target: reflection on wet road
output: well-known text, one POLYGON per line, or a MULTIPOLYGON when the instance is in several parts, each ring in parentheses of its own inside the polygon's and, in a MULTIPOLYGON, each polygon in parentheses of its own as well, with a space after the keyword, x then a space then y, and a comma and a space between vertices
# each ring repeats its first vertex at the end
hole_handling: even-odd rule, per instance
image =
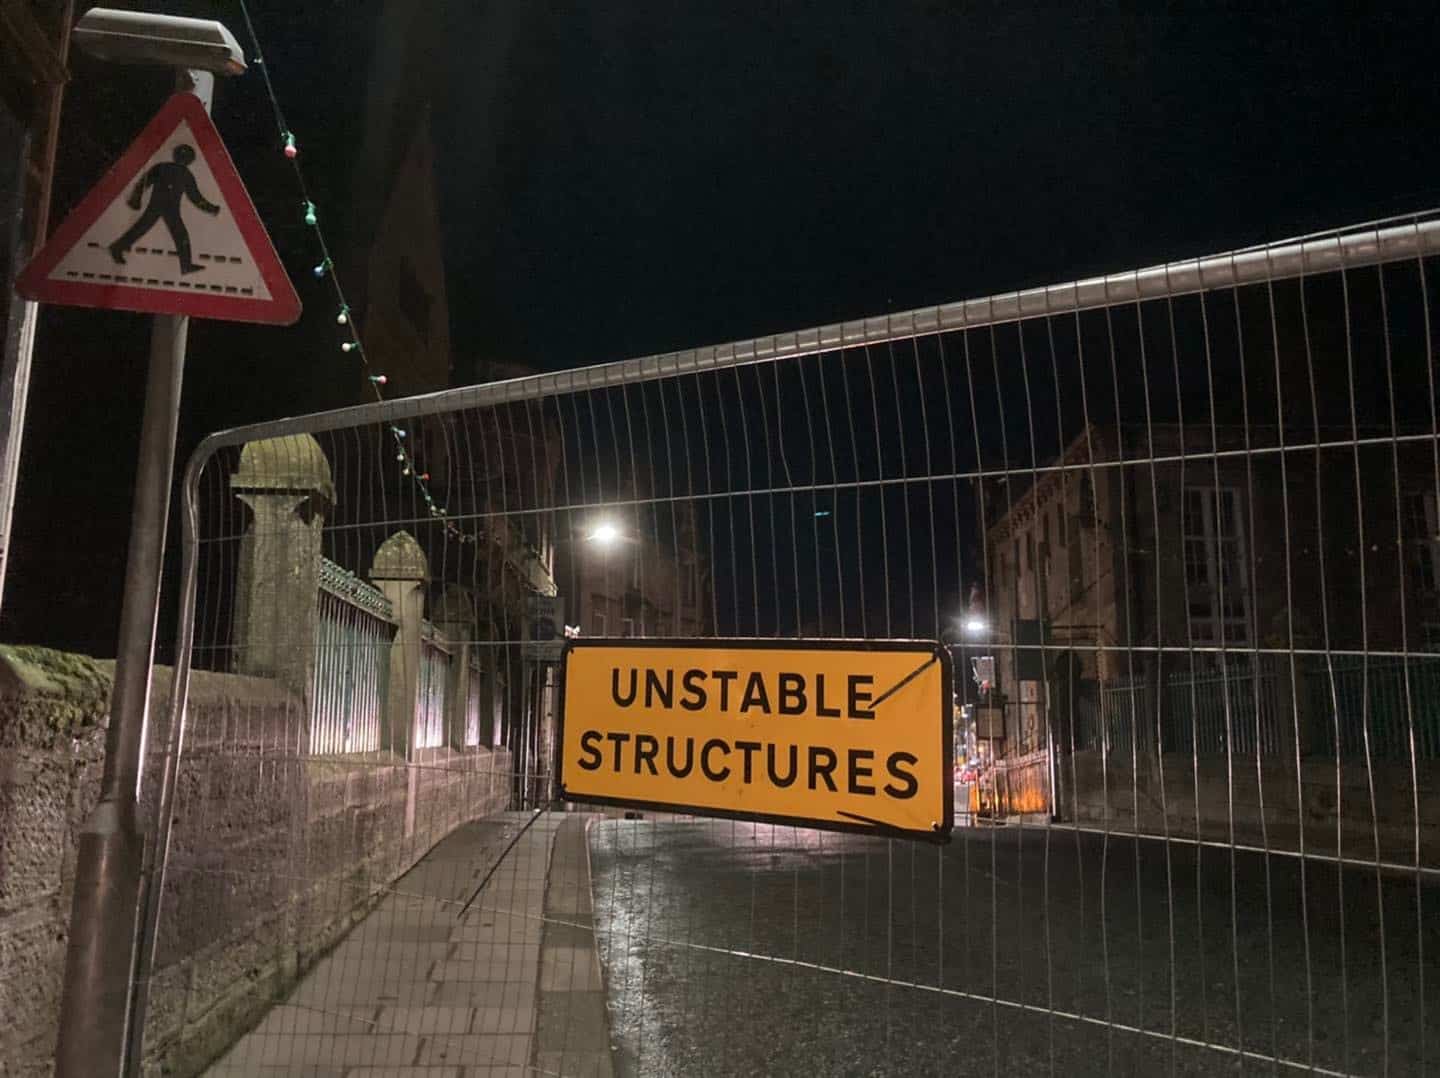
POLYGON ((726 821, 608 820, 591 829, 596 926, 622 1073, 646 1075, 810 1074, 881 1075, 993 1073, 1021 1067, 1066 1074, 1195 1074, 1272 1072, 1271 1058, 1324 1073, 1420 1072, 1440 1054, 1440 975, 1422 976, 1440 953, 1440 895, 1410 879, 1386 878, 1378 890, 1374 874, 1310 863, 1302 874, 1295 859, 1240 854, 1193 847, 1040 829, 958 829, 948 848, 726 821))

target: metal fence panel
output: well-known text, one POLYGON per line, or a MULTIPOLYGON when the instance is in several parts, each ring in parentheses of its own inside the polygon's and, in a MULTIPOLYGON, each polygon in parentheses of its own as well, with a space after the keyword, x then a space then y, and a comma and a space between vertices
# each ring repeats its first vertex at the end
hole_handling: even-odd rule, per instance
POLYGON ((223 433, 206 441, 189 471, 185 622, 195 674, 185 738, 161 741, 176 769, 160 814, 146 1043, 151 1058, 191 1072, 248 1021, 215 1073, 272 1067, 527 1067, 543 1073, 1162 1073, 1303 1069, 1325 1074, 1422 1073, 1434 1058, 1440 818, 1436 747, 1440 463, 1432 329, 1440 222, 1429 214, 1062 285, 580 370, 529 377, 223 433), (555 669, 527 631, 534 597, 559 598, 584 636, 940 639, 954 658, 954 683, 985 724, 964 734, 967 811, 948 847, 778 825, 556 806, 553 789, 555 669), (303 752, 304 691, 334 637, 310 587, 286 587, 314 553, 369 579, 394 607, 379 749, 339 760, 303 752), (213 713, 195 705, 199 688, 251 701, 213 713), (975 658, 994 673, 983 700, 970 675, 975 658))

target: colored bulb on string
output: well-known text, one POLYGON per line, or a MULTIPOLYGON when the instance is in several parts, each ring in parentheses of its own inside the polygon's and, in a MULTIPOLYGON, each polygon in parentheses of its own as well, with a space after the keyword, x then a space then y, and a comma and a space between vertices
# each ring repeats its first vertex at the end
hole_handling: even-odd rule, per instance
POLYGON ((407 476, 411 475, 411 467, 407 466, 402 469, 402 474, 407 476))
POLYGON ((392 432, 396 438, 403 438, 406 436, 406 432, 402 429, 398 427, 392 427, 392 432))
POLYGON ((352 352, 358 346, 352 341, 347 341, 342 343, 341 350, 346 353, 352 352))
POLYGON ((318 279, 323 278, 332 266, 331 261, 327 256, 323 261, 315 265, 312 271, 314 276, 318 279))
POLYGON ((348 324, 349 320, 349 310, 348 305, 342 305, 336 317, 337 324, 344 325, 348 324))
POLYGON ((285 156, 289 159, 294 160, 298 154, 298 148, 295 137, 293 134, 288 131, 284 133, 284 142, 283 151, 285 156))
POLYGON ((312 201, 306 200, 305 207, 304 220, 305 224, 312 227, 317 225, 318 218, 316 208, 312 201))
POLYGON ((369 381, 373 384, 381 386, 386 385, 388 380, 386 375, 382 374, 369 376, 369 381))
POLYGON ((429 481, 431 477, 429 472, 423 472, 417 477, 422 481, 429 481))

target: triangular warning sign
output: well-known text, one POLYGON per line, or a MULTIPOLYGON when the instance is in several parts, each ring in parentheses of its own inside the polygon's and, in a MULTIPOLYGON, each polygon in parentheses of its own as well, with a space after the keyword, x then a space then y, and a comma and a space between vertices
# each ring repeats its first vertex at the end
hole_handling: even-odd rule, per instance
POLYGON ((165 104, 122 157, 75 208, 17 279, 16 288, 20 295, 47 303, 288 325, 299 318, 301 304, 214 125, 199 99, 191 93, 177 93, 165 104))

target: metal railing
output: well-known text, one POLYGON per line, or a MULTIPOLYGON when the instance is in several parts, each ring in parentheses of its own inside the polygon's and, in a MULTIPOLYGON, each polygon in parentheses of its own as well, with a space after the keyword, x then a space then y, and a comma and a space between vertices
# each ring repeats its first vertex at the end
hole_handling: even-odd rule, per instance
POLYGON ((1339 655, 1327 663, 1322 659, 1313 659, 1304 665, 1302 686, 1312 719, 1312 740, 1318 753, 1333 754, 1337 740, 1341 758, 1362 761, 1367 758, 1398 761, 1440 759, 1440 656, 1376 657, 1339 655))
POLYGON ((451 649, 437 629, 426 622, 423 627, 420 645, 420 662, 417 694, 415 704, 415 747, 421 749, 438 747, 446 744, 446 720, 450 686, 451 649))
POLYGON ((1253 656, 1242 654, 1227 657, 1224 665, 1193 672, 1181 670, 1168 674, 1166 680, 1165 751, 1216 755, 1235 754, 1251 758, 1258 754, 1271 758, 1285 751, 1280 724, 1290 724, 1288 709, 1282 710, 1282 678, 1288 679, 1288 667, 1275 656, 1253 656))
POLYGON ((1099 686, 1101 727, 1087 711, 1079 710, 1075 749, 1106 749, 1118 762, 1130 759, 1138 729, 1142 744, 1155 728, 1158 707, 1164 753, 1277 759, 1293 752, 1297 732, 1302 756, 1362 763, 1367 758, 1400 761, 1440 759, 1440 657, 1339 655, 1328 660, 1323 656, 1297 656, 1292 665, 1297 694, 1291 698, 1292 663, 1283 655, 1237 653, 1228 654, 1224 665, 1210 664, 1194 671, 1180 670, 1166 674, 1160 702, 1145 677, 1114 679, 1099 686))
POLYGON ((396 630, 389 602, 380 592, 325 558, 322 567, 312 701, 309 749, 312 754, 370 752, 382 748, 381 724, 388 682, 390 649, 396 630))
POLYGON ((1077 747, 1084 748, 1100 748, 1119 763, 1128 764, 1134 752, 1138 736, 1141 743, 1146 740, 1143 733, 1148 728, 1153 728, 1154 695, 1148 682, 1142 677, 1130 678, 1119 678, 1101 686, 1098 714, 1099 727, 1085 731, 1077 747))

